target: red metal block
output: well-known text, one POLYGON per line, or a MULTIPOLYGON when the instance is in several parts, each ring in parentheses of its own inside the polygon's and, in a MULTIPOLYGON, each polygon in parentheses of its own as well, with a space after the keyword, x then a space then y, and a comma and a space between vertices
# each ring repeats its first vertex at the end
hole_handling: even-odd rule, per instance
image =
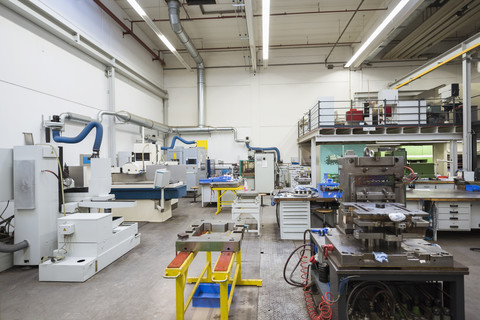
POLYGON ((222 252, 219 258, 215 267, 215 272, 223 272, 228 270, 228 267, 230 263, 233 256, 233 252, 222 252))
POLYGON ((189 256, 190 252, 181 252, 177 254, 177 255, 173 260, 168 266, 167 268, 177 268, 181 267, 181 266, 189 256))

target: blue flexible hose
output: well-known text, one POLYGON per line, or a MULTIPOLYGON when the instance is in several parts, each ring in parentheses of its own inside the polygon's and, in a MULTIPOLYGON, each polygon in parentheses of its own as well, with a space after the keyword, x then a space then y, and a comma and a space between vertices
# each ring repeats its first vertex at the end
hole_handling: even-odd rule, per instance
POLYGON ((185 140, 182 138, 178 136, 174 136, 171 143, 170 147, 161 147, 161 150, 166 150, 173 149, 175 145, 176 141, 176 140, 180 140, 182 142, 186 144, 193 144, 197 142, 195 141, 189 141, 185 140))
POLYGON ((103 127, 100 123, 96 121, 91 121, 80 133, 80 134, 75 137, 65 137, 61 136, 59 130, 53 130, 52 134, 54 142, 63 143, 72 143, 70 144, 78 143, 84 140, 85 138, 90 132, 94 128, 96 128, 96 134, 93 149, 94 154, 98 154, 99 152, 103 136, 103 127))
POLYGON ((249 150, 262 151, 275 151, 277 155, 277 161, 280 162, 281 162, 280 153, 279 149, 275 147, 262 148, 258 147, 251 147, 248 142, 246 142, 246 146, 249 150))

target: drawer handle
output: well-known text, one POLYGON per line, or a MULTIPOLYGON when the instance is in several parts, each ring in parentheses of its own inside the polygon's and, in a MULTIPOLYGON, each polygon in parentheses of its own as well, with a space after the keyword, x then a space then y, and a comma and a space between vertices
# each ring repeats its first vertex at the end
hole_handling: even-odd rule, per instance
POLYGON ((458 211, 450 211, 451 214, 458 214, 458 211))
POLYGON ((457 226, 451 225, 450 228, 458 229, 457 228, 459 227, 457 226))
POLYGON ((458 220, 458 217, 451 217, 448 219, 453 220, 458 220))
POLYGON ((456 205, 452 204, 449 206, 452 208, 456 208, 459 206, 455 204, 456 205))

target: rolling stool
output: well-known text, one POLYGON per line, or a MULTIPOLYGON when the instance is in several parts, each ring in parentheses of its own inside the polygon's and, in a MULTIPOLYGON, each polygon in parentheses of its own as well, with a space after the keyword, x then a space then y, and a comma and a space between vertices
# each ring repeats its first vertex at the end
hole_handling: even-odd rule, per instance
POLYGON ((323 227, 326 227, 326 214, 333 213, 333 209, 327 208, 319 208, 314 210, 316 213, 323 214, 323 227))
POLYGON ((193 191, 194 201, 191 201, 191 203, 197 203, 196 199, 197 195, 197 191, 199 187, 198 186, 194 186, 190 188, 194 190, 193 191))

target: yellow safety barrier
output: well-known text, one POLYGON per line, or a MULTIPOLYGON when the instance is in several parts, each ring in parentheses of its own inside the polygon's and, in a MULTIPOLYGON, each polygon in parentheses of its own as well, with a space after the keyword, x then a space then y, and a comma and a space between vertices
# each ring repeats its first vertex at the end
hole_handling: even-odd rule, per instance
POLYGON ((183 256, 175 258, 170 265, 166 268, 164 278, 176 279, 176 315, 178 320, 183 320, 186 311, 191 302, 196 291, 200 283, 219 283, 220 287, 220 308, 221 320, 227 320, 233 297, 234 290, 237 285, 262 286, 262 279, 248 279, 243 280, 241 274, 241 250, 235 253, 227 252, 222 252, 217 261, 214 268, 212 270, 211 252, 206 252, 206 264, 201 273, 198 277, 187 278, 188 269, 198 252, 192 252, 187 255, 183 252, 183 256), (185 283, 195 283, 195 284, 186 302, 184 299, 185 283), (230 276, 235 264, 235 272, 233 277, 230 276), (231 289, 228 294, 228 285, 231 284, 231 289))

